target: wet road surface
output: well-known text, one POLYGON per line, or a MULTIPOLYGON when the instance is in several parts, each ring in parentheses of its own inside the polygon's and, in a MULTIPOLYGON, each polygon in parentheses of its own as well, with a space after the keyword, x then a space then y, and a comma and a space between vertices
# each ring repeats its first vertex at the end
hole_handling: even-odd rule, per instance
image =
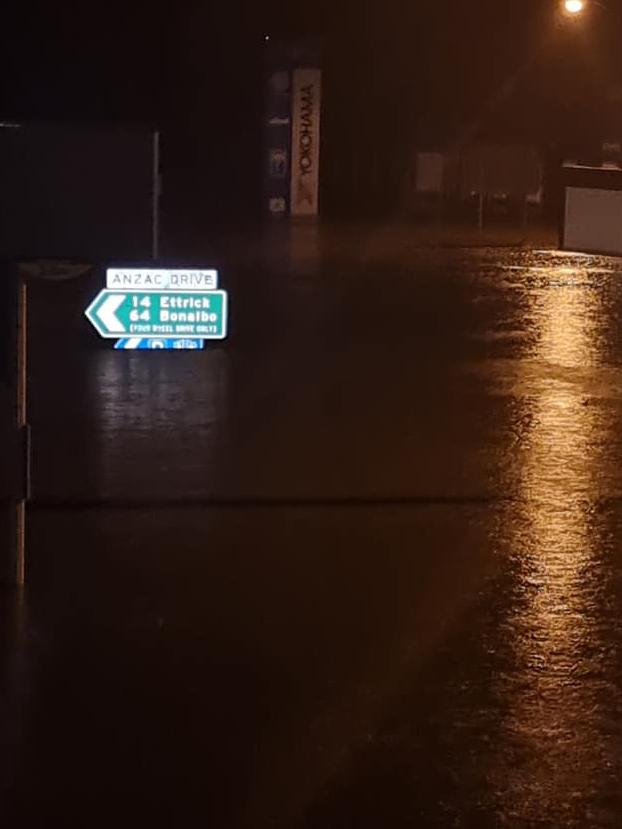
POLYGON ((79 314, 96 282, 36 285, 31 291, 31 414, 35 440, 34 501, 30 509, 29 586, 21 598, 2 594, 1 813, 10 826, 210 826, 296 829, 426 827, 615 827, 622 820, 622 265, 612 259, 515 250, 392 250, 342 257, 304 238, 260 263, 239 262, 222 276, 232 295, 231 339, 202 353, 114 353, 97 341, 79 314))

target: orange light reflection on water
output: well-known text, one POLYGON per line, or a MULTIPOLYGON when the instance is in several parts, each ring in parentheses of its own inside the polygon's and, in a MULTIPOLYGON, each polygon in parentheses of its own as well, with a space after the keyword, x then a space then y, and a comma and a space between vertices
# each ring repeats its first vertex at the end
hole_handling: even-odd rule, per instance
POLYGON ((599 320, 602 296, 576 273, 576 280, 565 268, 562 280, 553 268, 540 279, 541 287, 533 292, 529 316, 535 336, 519 382, 529 425, 521 448, 519 489, 522 507, 511 541, 517 591, 507 621, 512 656, 509 670, 499 677, 498 692, 507 714, 508 743, 513 747, 515 764, 509 772, 507 765, 497 788, 502 811, 530 820, 553 819, 566 820, 585 798, 607 758, 598 727, 598 677, 602 650, 599 634, 599 594, 602 590, 598 544, 592 524, 592 502, 598 495, 599 453, 603 435, 602 408, 593 405, 584 383, 585 369, 599 362, 600 353, 599 320))

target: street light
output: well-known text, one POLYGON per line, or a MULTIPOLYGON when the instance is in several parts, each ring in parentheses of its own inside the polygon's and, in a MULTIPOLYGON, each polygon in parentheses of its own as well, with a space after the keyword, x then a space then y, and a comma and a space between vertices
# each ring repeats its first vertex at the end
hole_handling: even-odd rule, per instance
POLYGON ((602 12, 607 12, 608 8, 607 4, 601 0, 558 0, 559 17, 577 21, 592 18, 597 11, 602 12))
POLYGON ((584 0, 565 0, 564 5, 564 9, 566 14, 572 16, 580 15, 585 9, 586 4, 585 4, 584 0))

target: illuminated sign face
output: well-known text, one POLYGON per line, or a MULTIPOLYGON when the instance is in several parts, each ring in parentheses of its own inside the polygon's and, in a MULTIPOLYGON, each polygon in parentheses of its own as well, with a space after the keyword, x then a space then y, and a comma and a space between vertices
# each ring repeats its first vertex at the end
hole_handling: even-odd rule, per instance
POLYGON ((156 292, 173 291, 215 291, 218 287, 218 270, 210 269, 206 270, 134 268, 108 268, 106 274, 106 288, 123 291, 152 291, 156 292))
POLYGON ((116 339, 115 350, 201 350, 204 346, 204 340, 221 340, 227 337, 228 297, 226 292, 218 289, 218 272, 214 269, 195 269, 135 267, 115 268, 106 270, 106 289, 102 290, 85 311, 85 315, 102 338, 116 339))
POLYGON ((225 291, 166 292, 132 291, 118 291, 107 289, 101 291, 84 313, 101 337, 115 339, 121 337, 152 338, 225 339, 227 332, 227 295, 225 291))

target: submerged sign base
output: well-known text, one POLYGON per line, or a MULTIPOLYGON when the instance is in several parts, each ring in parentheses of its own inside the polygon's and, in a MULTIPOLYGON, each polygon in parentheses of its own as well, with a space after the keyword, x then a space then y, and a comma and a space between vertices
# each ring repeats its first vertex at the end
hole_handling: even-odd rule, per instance
POLYGON ((114 350, 200 350, 204 349, 205 342, 201 339, 183 338, 178 339, 164 338, 134 338, 122 338, 117 341, 114 346, 114 350))

